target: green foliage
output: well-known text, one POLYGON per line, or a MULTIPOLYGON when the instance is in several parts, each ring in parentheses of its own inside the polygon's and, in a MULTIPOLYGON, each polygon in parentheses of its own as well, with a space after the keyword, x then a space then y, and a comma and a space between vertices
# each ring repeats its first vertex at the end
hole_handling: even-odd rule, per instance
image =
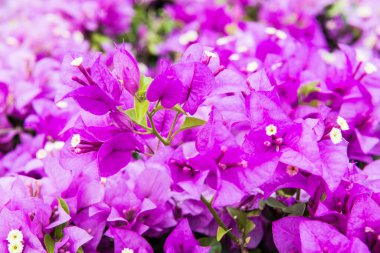
POLYGON ((49 234, 45 234, 44 239, 44 244, 47 251, 47 253, 54 253, 55 243, 55 242, 49 234))
POLYGON ((198 240, 201 246, 210 246, 211 248, 210 253, 221 253, 222 251, 222 246, 220 242, 218 241, 213 237, 203 237, 198 240))
POLYGON ((242 233, 244 238, 254 229, 256 225, 255 226, 254 222, 250 220, 247 213, 241 210, 234 208, 232 208, 228 207, 227 210, 230 215, 235 221, 239 229, 242 233))
POLYGON ((221 240, 224 236, 225 235, 230 231, 233 229, 224 230, 226 229, 224 229, 220 226, 218 226, 217 232, 216 239, 218 242, 221 241, 221 240))
POLYGON ((186 117, 184 122, 181 127, 180 130, 184 130, 200 126, 204 125, 207 122, 203 120, 193 117, 186 117))

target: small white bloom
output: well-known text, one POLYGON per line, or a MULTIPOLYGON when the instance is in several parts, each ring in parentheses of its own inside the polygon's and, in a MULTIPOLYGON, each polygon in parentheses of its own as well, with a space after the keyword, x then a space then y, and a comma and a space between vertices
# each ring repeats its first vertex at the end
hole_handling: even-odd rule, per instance
POLYGON ((194 30, 190 30, 183 34, 179 37, 179 43, 182 45, 187 45, 189 43, 194 41, 198 39, 198 33, 194 30))
POLYGON ((204 52, 206 56, 213 58, 217 57, 218 55, 217 54, 207 50, 204 51, 206 52, 204 52))
POLYGON ((61 150, 64 146, 65 143, 62 141, 57 141, 53 143, 53 145, 54 149, 59 150, 61 150))
POLYGON ((41 160, 47 157, 47 153, 48 154, 46 150, 44 149, 39 149, 36 153, 36 158, 40 160, 41 160))
POLYGON ((133 250, 129 248, 124 248, 121 253, 134 253, 134 250, 133 250))
POLYGON ((238 53, 243 53, 248 51, 250 49, 246 46, 243 45, 239 46, 238 46, 236 50, 238 53))
POLYGON ((337 123, 340 127, 342 131, 344 131, 349 130, 349 126, 344 118, 340 116, 338 116, 336 121, 337 123))
POLYGON ((341 130, 337 128, 334 127, 330 132, 330 138, 333 143, 336 144, 340 143, 343 139, 341 130))
POLYGON ((239 54, 233 53, 235 54, 230 55, 229 60, 232 61, 236 61, 240 59, 240 58, 239 54))
POLYGON ((277 127, 275 125, 271 124, 269 125, 265 128, 266 134, 266 135, 270 136, 278 134, 277 133, 277 127))
POLYGON ((75 148, 80 144, 81 140, 81 136, 78 134, 74 134, 71 139, 71 147, 75 148))
POLYGON ((265 30, 266 33, 270 35, 272 35, 276 34, 277 29, 273 27, 266 27, 265 30))
POLYGON ((73 59, 70 64, 75 67, 76 67, 80 66, 83 62, 83 57, 78 57, 74 59, 73 59))
POLYGON ((258 67, 258 63, 255 61, 250 62, 248 63, 246 68, 248 72, 252 72, 256 71, 258 67))
POLYGON ((51 152, 54 148, 54 144, 51 142, 47 142, 44 147, 44 150, 48 151, 46 152, 51 152))
POLYGON ((320 55, 325 62, 329 64, 333 64, 336 58, 335 54, 333 53, 331 53, 327 51, 322 50, 324 51, 320 51, 320 55))
POLYGON ((23 251, 24 245, 20 242, 13 242, 8 244, 8 249, 9 253, 22 253, 23 251))
POLYGON ((287 38, 287 35, 284 31, 278 30, 276 31, 276 35, 278 38, 283 40, 287 38))
POLYGON ((363 18, 367 18, 371 17, 373 13, 371 7, 367 5, 360 5, 357 9, 357 13, 359 17, 363 18))
POLYGON ((9 243, 22 242, 23 240, 23 235, 21 231, 17 229, 11 229, 8 234, 7 239, 7 240, 9 243))
POLYGON ((365 63, 364 69, 366 73, 367 74, 371 74, 377 71, 378 69, 375 65, 369 62, 365 63))
POLYGON ((217 38, 216 44, 219 46, 225 45, 234 40, 233 37, 222 37, 218 39, 217 38))
POLYGON ((68 103, 65 101, 60 101, 56 103, 56 106, 61 109, 67 108, 68 107, 68 103))
POLYGON ((74 40, 74 41, 79 43, 84 41, 84 37, 83 33, 79 31, 75 31, 72 35, 72 37, 74 40))

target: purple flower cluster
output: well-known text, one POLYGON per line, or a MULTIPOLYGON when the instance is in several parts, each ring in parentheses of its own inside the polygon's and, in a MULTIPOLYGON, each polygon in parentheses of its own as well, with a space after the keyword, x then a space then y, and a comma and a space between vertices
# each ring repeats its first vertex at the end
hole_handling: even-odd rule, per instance
POLYGON ((282 253, 349 252, 380 252, 380 62, 378 58, 379 12, 372 1, 252 0, 228 1, 127 1, 121 0, 17 1, 5 0, 0 12, 0 179, 0 252, 8 253, 111 253, 135 253, 278 252, 282 253), (157 39, 154 51, 137 52, 157 39), (146 24, 140 23, 142 12, 146 17, 146 24))

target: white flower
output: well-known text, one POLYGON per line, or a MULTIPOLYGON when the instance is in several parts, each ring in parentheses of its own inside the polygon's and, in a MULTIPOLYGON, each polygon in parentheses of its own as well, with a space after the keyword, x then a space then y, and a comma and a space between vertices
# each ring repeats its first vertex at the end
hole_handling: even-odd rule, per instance
POLYGON ((46 150, 44 149, 39 149, 36 153, 36 158, 40 160, 41 160, 47 157, 47 153, 48 154, 46 150))
POLYGON ((366 64, 365 62, 364 70, 366 74, 371 74, 377 71, 377 67, 373 64, 369 62, 367 62, 366 64))
POLYGON ((255 61, 250 62, 248 63, 246 68, 248 72, 252 72, 257 70, 258 66, 258 63, 255 61))
POLYGON ((179 37, 179 43, 182 45, 186 45, 191 42, 196 41, 198 38, 198 33, 194 30, 190 30, 183 34, 179 37))
POLYGON ((334 127, 330 132, 330 138, 333 143, 336 144, 340 143, 343 139, 341 130, 337 128, 334 127))
POLYGON ((22 253, 23 251, 24 245, 20 242, 13 242, 8 244, 8 249, 9 253, 22 253))
POLYGON ((21 231, 17 229, 11 229, 8 234, 7 239, 8 242, 11 243, 18 242, 22 242, 23 240, 23 235, 21 231))
POLYGON ((80 66, 83 62, 83 57, 78 57, 74 59, 73 59, 70 64, 75 67, 76 67, 80 66))
POLYGON ((80 144, 81 140, 81 136, 78 134, 74 134, 71 139, 71 147, 75 148, 76 147, 80 144))
POLYGON ((277 127, 275 125, 271 124, 269 125, 265 128, 266 134, 266 135, 270 136, 278 134, 277 133, 277 127))
POLYGON ((349 129, 349 127, 345 119, 339 116, 338 116, 336 121, 337 123, 340 127, 342 131, 350 130, 349 129))

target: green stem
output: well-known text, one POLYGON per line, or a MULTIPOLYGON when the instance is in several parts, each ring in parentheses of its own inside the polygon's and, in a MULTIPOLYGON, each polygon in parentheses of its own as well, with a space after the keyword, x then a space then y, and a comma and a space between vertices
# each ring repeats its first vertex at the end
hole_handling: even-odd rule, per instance
POLYGON ((167 146, 167 145, 171 144, 165 140, 159 133, 156 128, 153 121, 152 115, 149 113, 147 113, 152 129, 150 130, 152 130, 152 134, 154 134, 163 144, 167 146))
MULTIPOLYGON (((212 215, 220 227, 221 227, 226 231, 228 231, 229 229, 224 223, 220 217, 216 212, 212 205, 209 201, 208 202, 202 194, 201 196, 201 201, 205 204, 212 215)), ((226 233, 240 248, 242 244, 242 242, 230 231, 226 233)))
POLYGON ((169 133, 166 140, 167 141, 170 143, 172 140, 172 136, 171 136, 172 134, 178 119, 180 112, 177 112, 175 116, 174 120, 169 131, 169 133))

